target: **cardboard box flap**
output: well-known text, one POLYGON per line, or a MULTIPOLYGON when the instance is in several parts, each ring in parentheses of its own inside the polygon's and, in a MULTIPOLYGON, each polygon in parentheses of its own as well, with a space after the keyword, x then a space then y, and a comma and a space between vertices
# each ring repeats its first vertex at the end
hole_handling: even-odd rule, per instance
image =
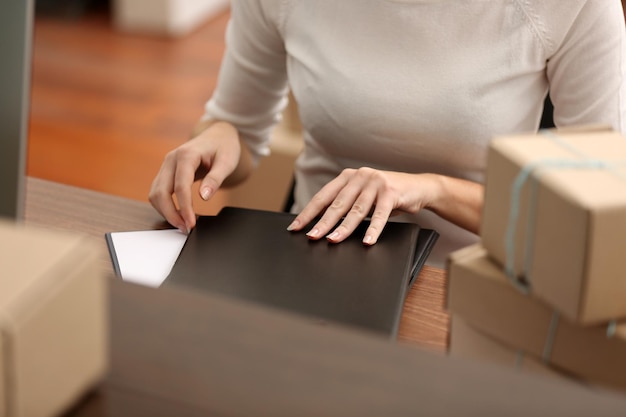
POLYGON ((504 154, 521 167, 532 170, 532 177, 541 177, 542 181, 557 190, 576 203, 589 208, 626 203, 626 139, 621 134, 612 132, 562 134, 501 137, 493 140, 491 145, 494 151, 504 154))
POLYGON ((582 134, 586 134, 596 132, 613 132, 614 130, 611 125, 597 123, 595 124, 577 125, 546 129, 545 130, 549 132, 563 134, 575 134, 577 133, 582 134))

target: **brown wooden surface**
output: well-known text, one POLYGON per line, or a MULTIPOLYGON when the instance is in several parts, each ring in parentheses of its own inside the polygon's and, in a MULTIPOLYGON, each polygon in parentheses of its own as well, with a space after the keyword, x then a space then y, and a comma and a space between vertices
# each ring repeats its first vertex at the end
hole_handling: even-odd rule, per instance
MULTIPOLYGON (((98 242, 102 251, 102 267, 112 274, 112 268, 104 237, 104 233, 115 231, 160 229, 169 227, 149 204, 76 187, 30 177, 27 182, 27 192, 25 220, 29 224, 83 233, 98 242)), ((443 352, 447 346, 448 316, 444 309, 445 277, 444 271, 426 266, 408 294, 399 330, 399 342, 406 343, 443 352)))
POLYGON ((102 253, 102 268, 113 273, 111 260, 108 255, 104 233, 109 232, 127 230, 145 230, 165 228, 169 227, 162 217, 146 203, 45 180, 28 177, 25 210, 25 223, 50 228, 81 233, 88 236, 99 245, 102 253))

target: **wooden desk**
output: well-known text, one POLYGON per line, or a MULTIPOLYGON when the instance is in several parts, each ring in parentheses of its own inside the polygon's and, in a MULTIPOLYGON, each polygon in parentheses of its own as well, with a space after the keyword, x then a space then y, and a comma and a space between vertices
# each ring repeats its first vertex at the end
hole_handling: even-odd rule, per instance
MULTIPOLYGON (((27 181, 27 193, 25 219, 27 224, 50 227, 84 233, 94 238, 107 254, 104 233, 115 231, 161 229, 170 227, 149 204, 30 177, 27 181)), ((421 347, 441 351, 446 349, 449 324, 448 316, 444 309, 445 275, 444 271, 426 266, 407 296, 399 331, 399 341, 421 347)), ((104 255, 101 266, 109 272, 113 272, 110 259, 104 255)))
MULTIPOLYGON (((566 416, 621 416, 626 408, 626 398, 608 393, 590 390, 551 379, 543 379, 502 368, 448 358, 444 355, 404 345, 415 344, 441 351, 445 345, 448 321, 443 308, 444 273, 427 267, 411 292, 405 309, 400 337, 404 343, 395 344, 371 334, 333 325, 321 326, 297 316, 278 312, 272 309, 206 293, 198 294, 178 288, 152 289, 110 279, 110 371, 105 381, 66 413, 67 417, 116 417, 281 416, 412 416, 417 415, 440 416, 533 415, 566 416)), ((149 205, 29 178, 25 223, 86 233, 105 246, 103 234, 108 231, 167 227, 149 205)), ((111 272, 110 260, 103 255, 102 266, 111 272)))

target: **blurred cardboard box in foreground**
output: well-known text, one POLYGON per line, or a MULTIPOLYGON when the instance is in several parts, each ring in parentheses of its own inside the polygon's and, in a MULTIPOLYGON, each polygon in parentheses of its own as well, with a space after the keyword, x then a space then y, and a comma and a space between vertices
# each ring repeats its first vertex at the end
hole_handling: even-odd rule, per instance
POLYGON ((106 278, 98 262, 101 257, 99 247, 81 237, 23 226, 7 222, 0 222, 0 338, 0 417, 44 417, 58 415, 69 407, 103 377, 107 366, 108 303, 106 297, 106 278))

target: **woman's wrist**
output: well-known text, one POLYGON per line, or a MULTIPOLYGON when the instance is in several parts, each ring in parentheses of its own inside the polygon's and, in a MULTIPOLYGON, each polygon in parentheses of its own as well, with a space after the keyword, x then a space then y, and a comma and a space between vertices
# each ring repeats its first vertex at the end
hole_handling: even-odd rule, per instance
POLYGON ((483 185, 467 180, 436 174, 424 174, 428 180, 427 184, 424 204, 424 208, 429 210, 451 222, 474 233, 478 233, 480 226, 483 198, 483 185))
POLYGON ((222 184, 223 187, 231 187, 239 184, 248 178, 254 167, 254 161, 250 150, 245 142, 241 140, 238 130, 234 125, 226 121, 211 119, 205 119, 199 121, 194 128, 191 140, 207 141, 217 148, 223 149, 219 152, 222 156, 226 154, 235 152, 238 156, 237 164, 231 174, 225 178, 222 184))
POLYGON ((233 144, 227 146, 236 146, 239 154, 239 159, 237 165, 234 170, 224 181, 223 186, 228 187, 234 186, 239 184, 248 178, 254 167, 253 158, 250 150, 247 144, 242 140, 236 127, 232 124, 228 122, 218 120, 211 123, 204 130, 201 135, 211 136, 214 140, 225 141, 232 141, 233 144))

